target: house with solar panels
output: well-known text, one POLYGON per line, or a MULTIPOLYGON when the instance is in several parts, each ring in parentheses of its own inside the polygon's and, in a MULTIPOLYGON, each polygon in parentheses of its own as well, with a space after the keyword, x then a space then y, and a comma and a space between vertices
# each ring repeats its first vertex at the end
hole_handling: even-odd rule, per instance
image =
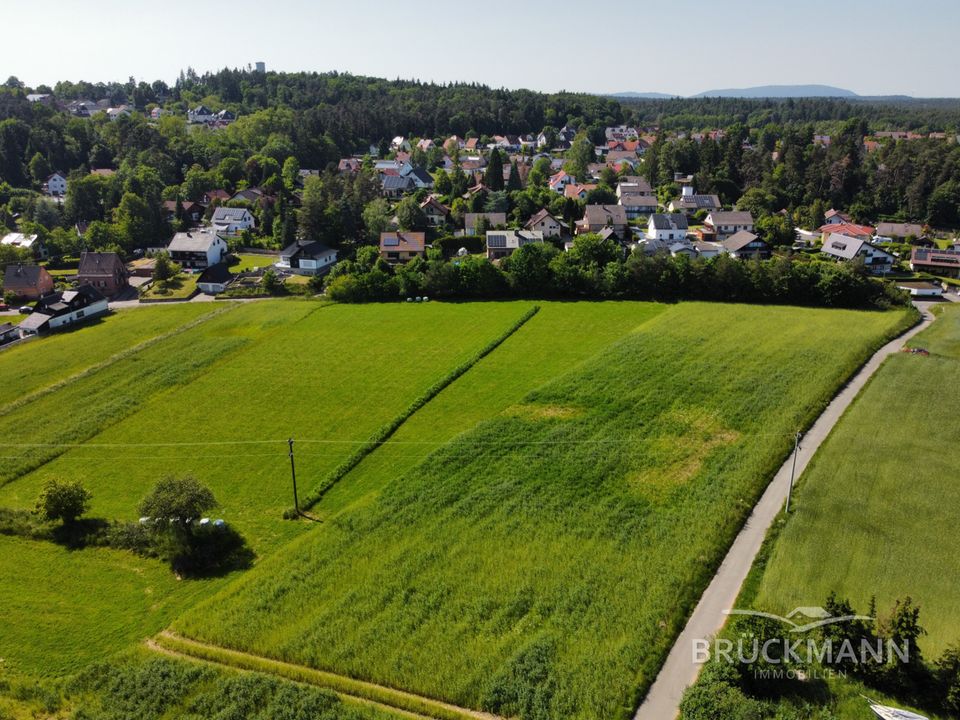
POLYGON ((677 213, 690 214, 702 210, 709 212, 713 212, 721 209, 722 207, 718 196, 713 194, 706 195, 702 194, 696 194, 692 185, 688 184, 682 186, 681 197, 671 201, 668 207, 669 213, 677 213))
POLYGON ((391 264, 402 263, 425 255, 426 241, 426 234, 422 232, 383 232, 380 237, 379 249, 381 258, 391 264))
POLYGON ((507 257, 520 247, 533 243, 543 243, 544 237, 542 232, 525 230, 511 231, 496 230, 486 232, 487 259, 492 261, 507 257))

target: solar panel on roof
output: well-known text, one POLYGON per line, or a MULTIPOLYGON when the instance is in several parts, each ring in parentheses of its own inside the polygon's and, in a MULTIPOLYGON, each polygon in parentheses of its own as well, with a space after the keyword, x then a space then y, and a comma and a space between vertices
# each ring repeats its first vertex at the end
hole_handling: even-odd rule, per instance
POLYGON ((384 246, 399 246, 399 239, 394 237, 384 239, 384 246))
POLYGON ((487 237, 487 243, 488 247, 493 248, 506 248, 507 237, 504 235, 492 235, 487 237))

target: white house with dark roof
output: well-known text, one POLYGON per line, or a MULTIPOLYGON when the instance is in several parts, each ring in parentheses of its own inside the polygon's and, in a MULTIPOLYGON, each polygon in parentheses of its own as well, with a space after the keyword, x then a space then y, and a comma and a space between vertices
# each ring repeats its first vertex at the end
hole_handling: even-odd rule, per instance
POLYGON ((668 242, 686 239, 689 229, 688 218, 683 213, 654 213, 649 216, 646 239, 651 241, 668 242))
POLYGON ((212 226, 216 232, 224 234, 236 234, 255 227, 255 219, 248 209, 244 208, 218 207, 214 211, 211 221, 212 226))
POLYGON ((713 229, 716 235, 717 242, 721 242, 740 232, 752 233, 754 229, 754 220, 752 214, 747 211, 724 211, 716 210, 708 214, 704 224, 713 229))
POLYGON ((543 233, 525 230, 516 231, 495 230, 486 232, 487 259, 494 260, 509 256, 517 249, 527 244, 538 243, 542 244, 544 240, 543 233))
POLYGON ((753 233, 745 230, 741 230, 718 243, 733 257, 740 259, 751 258, 769 259, 771 252, 769 245, 753 233))
POLYGON ((194 124, 207 123, 215 121, 218 115, 204 105, 200 105, 195 108, 188 110, 187 114, 188 122, 194 124))
POLYGON ((276 268, 289 271, 295 274, 306 275, 316 275, 327 271, 336 263, 338 251, 319 242, 298 240, 281 251, 279 261, 275 264, 276 268))
POLYGON ((545 238, 561 237, 563 227, 560 222, 546 209, 541 210, 529 218, 525 225, 525 229, 542 233, 545 238))

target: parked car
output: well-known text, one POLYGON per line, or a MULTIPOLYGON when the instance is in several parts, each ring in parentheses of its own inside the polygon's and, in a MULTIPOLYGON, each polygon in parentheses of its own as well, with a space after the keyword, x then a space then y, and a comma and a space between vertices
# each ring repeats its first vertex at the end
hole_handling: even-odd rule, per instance
POLYGON ((19 309, 19 313, 22 314, 30 314, 33 312, 33 308, 29 306, 21 306, 19 309))

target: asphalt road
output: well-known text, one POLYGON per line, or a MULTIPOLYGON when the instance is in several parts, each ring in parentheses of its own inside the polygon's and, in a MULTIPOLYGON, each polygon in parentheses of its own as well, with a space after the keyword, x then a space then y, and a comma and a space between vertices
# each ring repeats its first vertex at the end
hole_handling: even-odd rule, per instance
MULTIPOLYGON (((684 691, 695 682, 701 668, 694 658, 695 641, 712 639, 721 630, 727 618, 723 611, 735 608, 736 599, 765 537, 774 520, 782 510, 787 496, 793 460, 792 455, 783 464, 759 500, 671 650, 664 665, 635 715, 633 720, 671 720, 679 716, 679 707, 684 691)), ((914 303, 923 314, 923 321, 877 351, 861 369, 836 396, 803 437, 797 457, 796 477, 800 476, 814 454, 856 396, 887 357, 900 351, 906 341, 925 328, 933 321, 928 302, 914 303)))

